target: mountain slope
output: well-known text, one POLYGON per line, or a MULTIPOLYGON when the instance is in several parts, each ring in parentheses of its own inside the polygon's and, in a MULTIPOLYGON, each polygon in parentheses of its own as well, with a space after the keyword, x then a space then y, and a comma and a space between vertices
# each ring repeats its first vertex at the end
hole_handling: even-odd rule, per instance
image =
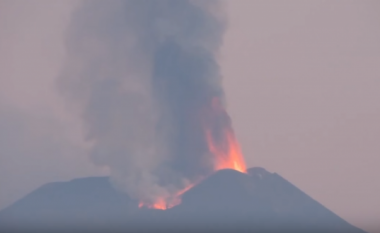
POLYGON ((250 168, 247 175, 234 170, 221 170, 201 182, 183 194, 181 204, 165 211, 138 208, 138 203, 127 196, 113 189, 107 177, 96 177, 77 179, 67 182, 58 182, 45 185, 28 195, 11 206, 0 212, 0 229, 25 231, 38 230, 67 230, 71 232, 78 230, 104 231, 115 230, 164 231, 168 232, 176 230, 203 231, 231 232, 236 230, 254 232, 327 232, 362 233, 365 232, 353 226, 323 206, 276 173, 270 173, 262 168, 250 168))

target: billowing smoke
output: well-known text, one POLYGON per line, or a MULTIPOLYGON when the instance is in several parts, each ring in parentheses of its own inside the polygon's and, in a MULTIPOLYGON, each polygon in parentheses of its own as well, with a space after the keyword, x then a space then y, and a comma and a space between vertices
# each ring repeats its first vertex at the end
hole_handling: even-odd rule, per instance
MULTIPOLYGON (((216 58, 221 41, 224 28, 223 19, 218 1, 166 0, 89 0, 84 2, 73 15, 67 41, 68 60, 60 79, 60 88, 70 101, 82 115, 87 139, 91 144, 91 157, 96 164, 109 167, 114 183, 134 198, 153 203, 157 197, 169 197, 191 183, 212 172, 214 168, 212 157, 207 156, 209 152, 204 130, 204 124, 208 109, 216 100, 223 100, 223 92, 221 86, 221 78, 216 58)), ((212 127, 218 132, 218 125, 229 119, 222 119, 212 127)))

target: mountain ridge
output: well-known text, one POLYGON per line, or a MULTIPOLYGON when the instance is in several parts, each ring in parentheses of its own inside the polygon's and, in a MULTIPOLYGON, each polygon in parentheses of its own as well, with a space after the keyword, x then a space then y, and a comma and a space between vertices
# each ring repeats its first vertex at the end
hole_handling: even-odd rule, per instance
POLYGON ((125 194, 114 189, 108 177, 91 177, 74 179, 67 182, 55 182, 44 185, 29 194, 12 205, 0 211, 0 229, 29 232, 33 229, 46 230, 69 229, 71 232, 76 229, 96 231, 113 229, 122 231, 129 229, 144 231, 176 231, 185 229, 191 231, 213 230, 219 232, 229 232, 239 230, 254 232, 333 232, 364 233, 366 232, 352 225, 319 203, 278 174, 269 172, 262 168, 255 167, 247 170, 247 174, 228 169, 221 170, 206 178, 183 194, 181 204, 165 211, 138 208, 138 202, 130 198, 125 194))

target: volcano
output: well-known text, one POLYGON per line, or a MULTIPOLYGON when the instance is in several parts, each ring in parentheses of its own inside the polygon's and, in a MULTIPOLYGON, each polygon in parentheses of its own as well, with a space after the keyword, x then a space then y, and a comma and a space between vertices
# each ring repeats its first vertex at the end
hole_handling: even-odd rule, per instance
POLYGON ((0 232, 53 232, 61 231, 74 232, 78 231, 99 232, 113 231, 128 232, 136 230, 140 232, 171 232, 175 231, 202 232, 234 232, 238 231, 251 232, 327 232, 366 233, 362 230, 351 225, 300 190, 278 174, 269 172, 262 168, 256 167, 248 169, 246 174, 230 169, 221 170, 206 178, 183 194, 181 204, 166 210, 139 208, 138 202, 131 199, 125 194, 118 191, 113 188, 108 177, 94 177, 75 179, 68 182, 57 182, 46 184, 0 212, 0 232))

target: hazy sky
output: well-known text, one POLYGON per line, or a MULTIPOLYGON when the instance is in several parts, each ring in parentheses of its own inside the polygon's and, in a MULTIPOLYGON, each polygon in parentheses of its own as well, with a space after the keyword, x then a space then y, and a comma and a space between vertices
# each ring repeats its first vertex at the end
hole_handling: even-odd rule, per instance
POLYGON ((230 20, 229 29, 226 36, 221 65, 225 76, 225 85, 230 113, 249 166, 262 166, 271 171, 279 173, 317 200, 350 222, 368 230, 380 219, 380 168, 380 33, 380 1, 352 1, 348 0, 334 1, 264 1, 241 0, 227 1, 230 20))
MULTIPOLYGON (((358 227, 371 231, 380 217, 380 183, 377 179, 380 175, 380 100, 380 1, 322 0, 312 1, 226 0, 229 23, 220 59, 229 110, 246 159, 249 166, 261 166, 272 172, 277 172, 334 212, 358 227)), ((0 209, 41 185, 49 181, 66 180, 76 177, 105 174, 87 161, 79 120, 65 108, 64 102, 55 89, 55 81, 65 57, 64 42, 65 30, 77 1, 23 0, 0 0, 0 209)))

